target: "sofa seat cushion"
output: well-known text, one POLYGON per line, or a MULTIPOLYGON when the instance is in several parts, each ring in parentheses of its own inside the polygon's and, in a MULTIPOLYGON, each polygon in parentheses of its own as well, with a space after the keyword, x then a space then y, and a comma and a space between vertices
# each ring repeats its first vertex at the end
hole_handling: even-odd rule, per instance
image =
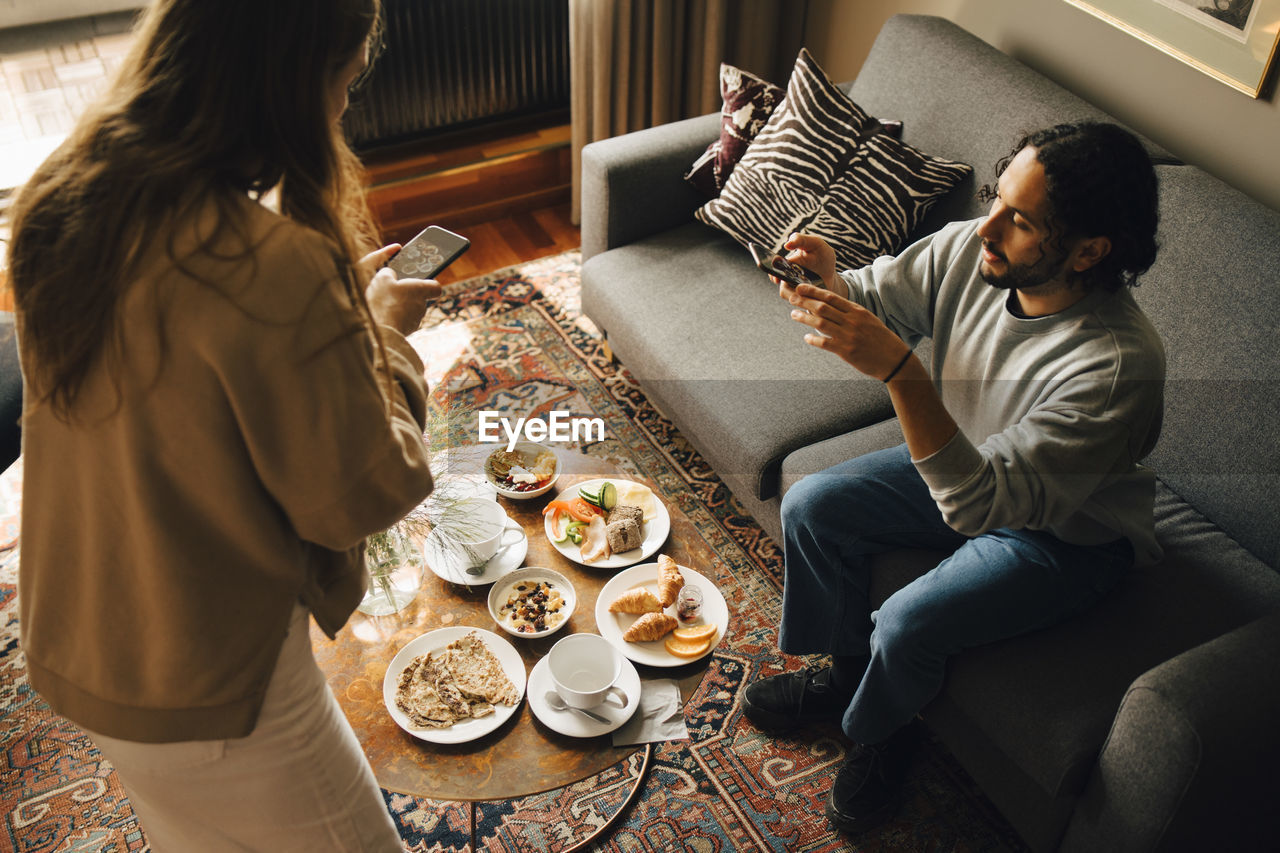
MULTIPOLYGON (((1265 614, 1280 611, 1280 575, 1243 548, 1161 482, 1157 483, 1156 530, 1166 555, 1160 564, 1132 571, 1095 608, 1074 619, 1043 631, 962 652, 950 661, 944 690, 921 714, 946 740, 946 732, 981 730, 1010 763, 1023 769, 1051 798, 1077 795, 1083 788, 1129 685, 1146 671, 1265 614)), ((876 605, 937 563, 942 554, 900 551, 876 560, 871 593, 876 605)), ((807 448, 784 461, 784 482, 789 488, 804 472, 803 463, 829 464, 840 448, 873 450, 896 439, 889 423, 827 442, 824 455, 807 448)))
POLYGON ((804 328, 789 318, 789 306, 779 298, 777 287, 755 266, 748 252, 724 234, 692 221, 685 226, 594 256, 582 266, 582 310, 605 331, 615 353, 660 409, 673 420, 733 491, 766 499, 778 493, 777 477, 782 458, 795 449, 885 418, 892 412, 882 383, 862 376, 839 359, 803 343, 804 328))
POLYGON ((945 689, 947 711, 963 715, 988 733, 992 742, 1052 796, 1076 795, 1082 790, 1129 685, 1145 671, 1280 607, 1280 576, 1223 533, 1169 489, 1158 486, 1156 508, 1157 533, 1167 554, 1156 566, 1133 570, 1100 604, 1082 616, 1038 633, 962 653, 953 661, 945 689))

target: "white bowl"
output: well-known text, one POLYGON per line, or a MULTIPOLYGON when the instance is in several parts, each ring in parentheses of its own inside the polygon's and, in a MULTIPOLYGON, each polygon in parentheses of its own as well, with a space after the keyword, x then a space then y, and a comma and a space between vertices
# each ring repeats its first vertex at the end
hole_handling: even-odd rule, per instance
POLYGON ((494 583, 488 595, 488 607, 491 615, 500 628, 513 636, 521 638, 540 638, 554 633, 567 624, 576 606, 576 593, 570 581, 560 573, 548 568, 533 567, 521 569, 504 576, 494 583), (540 631, 522 631, 510 624, 503 616, 501 608, 517 591, 516 587, 522 583, 539 583, 549 583, 553 591, 558 591, 564 602, 556 615, 561 617, 555 624, 540 631))
POLYGON ((527 467, 533 465, 535 460, 540 453, 551 452, 555 458, 555 468, 550 478, 539 483, 535 488, 518 490, 506 485, 496 477, 490 466, 490 460, 498 453, 505 452, 505 447, 494 451, 486 458, 483 466, 485 478, 502 496, 516 500, 526 500, 545 494, 553 487, 561 472, 561 460, 554 450, 532 442, 518 442, 514 449, 527 463, 527 467))

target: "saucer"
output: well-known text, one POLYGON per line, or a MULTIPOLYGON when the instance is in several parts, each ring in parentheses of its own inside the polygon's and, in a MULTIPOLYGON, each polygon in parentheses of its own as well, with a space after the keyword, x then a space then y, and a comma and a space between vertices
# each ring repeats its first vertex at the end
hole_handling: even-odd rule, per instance
POLYGON ((617 685, 626 694, 628 701, 626 708, 619 708, 611 702, 606 702, 589 709, 609 719, 610 723, 602 723, 571 710, 557 710, 550 707, 545 698, 547 693, 554 690, 554 683, 550 673, 548 659, 544 655, 529 673, 525 696, 530 708, 538 720, 556 732, 571 737, 593 737, 610 733, 625 724, 639 708, 641 685, 639 674, 630 661, 623 658, 617 685))
POLYGON ((468 586, 490 584, 518 568, 526 557, 528 550, 528 539, 518 522, 508 517, 504 525, 504 529, 513 529, 520 533, 519 540, 502 547, 482 566, 480 574, 470 574, 453 551, 441 547, 433 535, 429 535, 423 545, 424 553, 428 566, 434 574, 448 582, 468 586))

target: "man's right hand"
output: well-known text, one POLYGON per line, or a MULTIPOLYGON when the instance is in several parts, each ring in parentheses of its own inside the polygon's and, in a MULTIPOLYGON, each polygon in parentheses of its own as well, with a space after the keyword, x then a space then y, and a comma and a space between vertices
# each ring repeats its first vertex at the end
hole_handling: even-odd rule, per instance
MULTIPOLYGON (((843 297, 848 297, 848 288, 843 279, 837 275, 835 250, 825 241, 816 236, 799 233, 794 233, 783 246, 788 252, 787 259, 820 275, 825 288, 843 297)), ((792 286, 779 282, 789 291, 793 290, 792 286)), ((783 297, 787 299, 788 293, 782 293, 783 297)))

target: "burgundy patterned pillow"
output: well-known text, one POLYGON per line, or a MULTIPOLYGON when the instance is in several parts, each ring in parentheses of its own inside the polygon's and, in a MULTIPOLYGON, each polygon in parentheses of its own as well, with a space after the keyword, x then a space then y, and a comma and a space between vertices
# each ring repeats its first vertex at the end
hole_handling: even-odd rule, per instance
POLYGON ((718 196, 734 167, 785 94, 785 90, 748 72, 722 62, 720 68, 720 87, 723 100, 720 137, 709 145, 684 177, 694 186, 710 197, 718 196))

